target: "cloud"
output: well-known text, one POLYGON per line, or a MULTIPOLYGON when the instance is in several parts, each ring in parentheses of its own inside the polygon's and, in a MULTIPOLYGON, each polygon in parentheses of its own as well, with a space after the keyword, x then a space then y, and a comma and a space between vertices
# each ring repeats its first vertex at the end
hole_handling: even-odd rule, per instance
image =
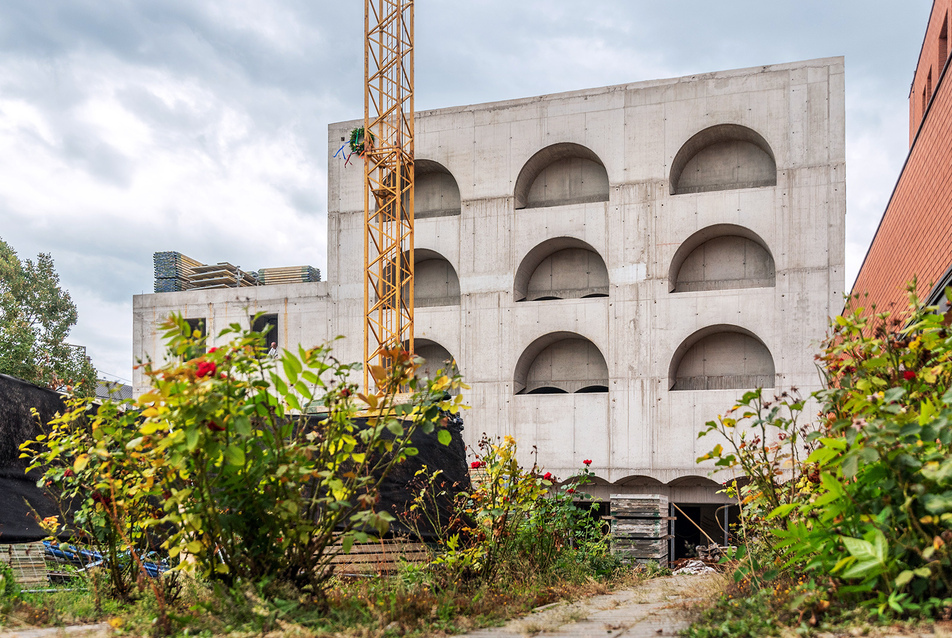
MULTIPOLYGON (((324 268, 326 257, 326 130, 329 123, 363 115, 363 3, 266 0, 128 2, 93 0, 0 1, 0 235, 25 257, 50 251, 81 315, 72 340, 87 344, 96 364, 113 375, 129 378, 131 357, 131 294, 152 290, 152 252, 175 249, 206 262, 230 261, 245 268, 303 264, 324 268)), ((831 3, 812 0, 784 5, 743 0, 728 3, 610 0, 584 5, 566 0, 479 0, 472 2, 430 0, 416 5, 416 104, 419 110, 840 54, 847 55, 849 220, 848 271, 855 273, 906 152, 905 95, 931 4, 921 0, 900 5, 884 0, 831 3)))

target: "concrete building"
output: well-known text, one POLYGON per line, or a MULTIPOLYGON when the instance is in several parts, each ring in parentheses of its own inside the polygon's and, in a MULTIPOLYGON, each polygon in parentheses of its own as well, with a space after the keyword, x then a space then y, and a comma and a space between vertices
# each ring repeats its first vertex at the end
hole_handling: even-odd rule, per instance
MULTIPOLYGON (((420 112, 416 116, 416 351, 431 363, 453 358, 469 385, 466 436, 514 434, 525 455, 536 445, 539 464, 564 477, 590 458, 599 481, 593 493, 661 493, 682 504, 723 503, 706 468, 694 462, 716 442, 695 437, 706 421, 729 409, 744 390, 756 387, 815 389, 820 382, 812 360, 830 315, 841 309, 844 283, 845 135, 843 59, 832 58, 637 83, 493 103, 420 112)), ((342 360, 362 359, 363 179, 361 167, 332 157, 359 121, 330 124, 328 139, 328 281, 320 283, 146 295, 135 297, 135 355, 155 357, 161 351, 155 324, 173 310, 207 321, 210 334, 259 310, 276 315, 279 345, 316 344, 340 334, 348 337, 336 346, 342 360)), ((136 375, 136 392, 142 392, 143 377, 136 375)))
POLYGON ((950 58, 949 37, 952 0, 934 0, 909 95, 910 150, 851 293, 860 295, 859 305, 904 313, 907 308, 906 284, 917 276, 918 296, 932 304, 942 301, 944 288, 952 283, 952 79, 947 78, 950 58))

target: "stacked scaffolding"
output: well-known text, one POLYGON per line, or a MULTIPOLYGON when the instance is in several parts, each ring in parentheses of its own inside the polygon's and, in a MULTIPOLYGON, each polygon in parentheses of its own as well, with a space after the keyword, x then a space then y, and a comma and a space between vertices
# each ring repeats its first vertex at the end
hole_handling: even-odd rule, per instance
POLYGON ((207 265, 174 251, 155 252, 153 257, 155 280, 154 289, 156 293, 243 287, 317 282, 321 281, 321 271, 308 265, 260 269, 260 271, 245 271, 227 262, 222 262, 212 265, 207 265))
POLYGON ((249 287, 260 285, 257 277, 227 262, 220 262, 214 265, 205 265, 193 268, 190 280, 192 290, 200 290, 226 288, 249 287))
POLYGON ((321 275, 320 270, 309 266, 288 266, 290 267, 264 268, 258 271, 258 278, 263 285, 270 285, 317 282, 321 282, 321 275))
POLYGON ((668 497, 660 495, 621 495, 611 494, 610 499, 611 514, 610 519, 612 552, 624 560, 639 563, 656 562, 663 566, 667 566, 669 547, 668 523, 672 518, 668 516, 668 497))
POLYGON ((191 289, 191 276, 193 268, 204 266, 199 262, 175 251, 155 252, 153 256, 155 278, 154 289, 155 293, 172 292, 177 292, 191 289))

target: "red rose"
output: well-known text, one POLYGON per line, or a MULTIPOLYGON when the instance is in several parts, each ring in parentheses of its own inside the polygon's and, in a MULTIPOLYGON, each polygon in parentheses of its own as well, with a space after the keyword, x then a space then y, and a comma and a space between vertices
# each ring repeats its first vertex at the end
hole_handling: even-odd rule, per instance
POLYGON ((200 378, 215 374, 217 370, 216 364, 206 361, 199 361, 197 368, 197 372, 196 376, 200 378))
POLYGON ((582 461, 585 466, 589 466, 591 465, 593 461, 589 459, 587 459, 582 461))
POLYGON ((481 467, 481 463, 478 461, 473 461, 472 463, 471 461, 470 467, 473 469, 477 469, 481 467))
POLYGON ((570 488, 565 492, 568 494, 573 494, 575 493, 575 489, 570 488))
POLYGON ((218 349, 215 347, 213 347, 208 350, 208 353, 214 353, 218 349))
POLYGON ((552 475, 551 472, 547 472, 543 475, 543 479, 546 480, 550 480, 552 479, 552 475))
POLYGON ((911 370, 905 370, 903 373, 903 378, 906 380, 913 380, 917 377, 915 371, 911 370))
POLYGON ((74 476, 74 472, 73 470, 69 468, 65 470, 64 475, 65 478, 73 477, 74 476))
POLYGON ((213 431, 220 432, 225 430, 225 427, 213 420, 206 421, 206 426, 213 431))
POLYGON ((340 392, 340 396, 344 398, 348 398, 349 397, 351 393, 349 389, 349 388, 344 387, 346 388, 342 388, 340 392))

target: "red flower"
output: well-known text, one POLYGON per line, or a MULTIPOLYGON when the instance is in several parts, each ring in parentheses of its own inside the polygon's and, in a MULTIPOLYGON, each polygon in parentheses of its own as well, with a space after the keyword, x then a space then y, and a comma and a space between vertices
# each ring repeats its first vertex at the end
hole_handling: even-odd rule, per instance
POLYGON ((74 472, 73 470, 69 468, 65 470, 64 475, 65 478, 73 477, 74 476, 74 472))
POLYGON ((589 459, 587 459, 582 461, 585 466, 589 466, 591 465, 593 461, 589 459))
POLYGON ((575 489, 570 488, 565 492, 568 494, 573 494, 575 493, 575 489))
POLYGON ((215 347, 213 347, 208 350, 208 352, 209 354, 217 351, 217 348, 215 347))
POLYGON ((903 373, 903 378, 906 380, 913 380, 917 377, 915 371, 911 370, 905 370, 903 373))
POLYGON ((220 432, 225 430, 225 427, 213 420, 206 421, 206 426, 213 431, 220 432))
POLYGON ((197 368, 197 372, 196 376, 199 378, 215 374, 217 370, 216 364, 206 361, 199 361, 197 368))
POLYGON ((340 392, 340 396, 344 398, 348 398, 349 397, 351 393, 349 389, 350 388, 345 387, 343 388, 342 388, 340 392))
POLYGON ((481 467, 482 465, 483 464, 479 461, 475 461, 471 462, 470 467, 473 469, 477 469, 481 467))
POLYGON ((543 479, 546 480, 550 480, 552 479, 552 475, 551 472, 547 472, 543 475, 543 479))

